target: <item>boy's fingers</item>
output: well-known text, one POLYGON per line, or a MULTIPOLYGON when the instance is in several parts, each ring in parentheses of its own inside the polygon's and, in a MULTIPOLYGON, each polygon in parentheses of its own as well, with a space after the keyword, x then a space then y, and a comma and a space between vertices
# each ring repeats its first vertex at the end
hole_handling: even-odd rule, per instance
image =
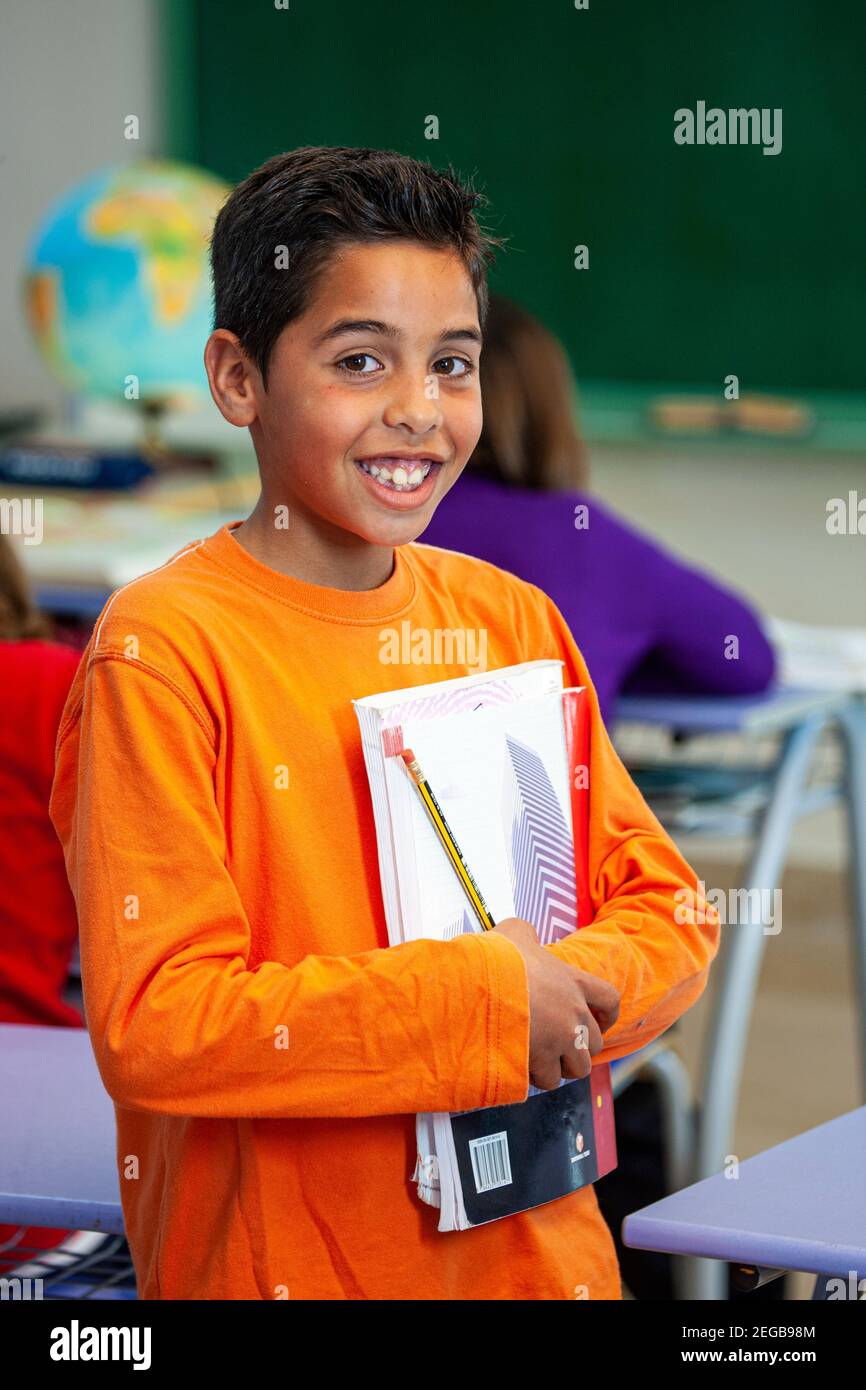
POLYGON ((560 1059, 563 1076, 571 1078, 581 1078, 590 1075, 592 1064, 592 1057, 602 1051, 603 1043, 601 1032, 597 1021, 590 1012, 585 1023, 576 1026, 573 1047, 569 1052, 560 1059))
POLYGON ((601 1029, 595 1017, 590 1013, 586 1018, 585 1022, 579 1025, 575 1029, 574 1049, 576 1053, 581 1050, 585 1050, 594 1055, 602 1050, 603 1044, 601 1029))
POLYGON ((558 1071, 549 1065, 544 1071, 530 1073, 529 1079, 531 1084, 541 1090, 552 1090, 558 1088, 562 1078, 558 1071))
POLYGON ((569 1056, 564 1056, 560 1059, 562 1075, 568 1079, 581 1079, 589 1076, 593 1067, 589 1051, 582 1049, 569 1056))
POLYGON ((597 1022, 602 1033, 608 1031, 615 1023, 619 1015, 620 999, 619 993, 610 982, 575 967, 575 973, 583 991, 586 1002, 597 1022))

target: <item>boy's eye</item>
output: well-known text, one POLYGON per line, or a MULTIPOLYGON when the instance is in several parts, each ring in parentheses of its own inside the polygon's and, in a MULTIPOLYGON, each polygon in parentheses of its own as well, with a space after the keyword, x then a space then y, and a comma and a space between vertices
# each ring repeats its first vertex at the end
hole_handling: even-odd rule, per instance
MULTIPOLYGON (((355 375, 375 375, 375 368, 379 368, 383 365, 371 354, 364 353, 357 353, 346 356, 337 363, 337 367, 347 373, 355 375), (363 368, 364 362, 370 362, 376 365, 373 370, 363 368)), ((446 371, 439 373, 450 377, 467 376, 474 372, 475 368, 472 362, 458 356, 449 356, 439 359, 433 366, 438 369, 446 365, 446 371), (452 370, 455 366, 460 370, 452 370)))
POLYGON ((449 376, 463 376, 471 374, 474 370, 472 362, 459 357, 450 356, 440 359, 433 365, 437 367, 444 363, 456 364, 460 366, 463 370, 457 372, 449 371, 443 374, 449 376))
POLYGON ((371 354, 363 353, 358 353, 346 357, 338 362, 337 366, 350 374, 361 375, 373 374, 362 369, 358 370, 353 366, 346 365, 352 363, 362 363, 368 360, 382 366, 371 354))

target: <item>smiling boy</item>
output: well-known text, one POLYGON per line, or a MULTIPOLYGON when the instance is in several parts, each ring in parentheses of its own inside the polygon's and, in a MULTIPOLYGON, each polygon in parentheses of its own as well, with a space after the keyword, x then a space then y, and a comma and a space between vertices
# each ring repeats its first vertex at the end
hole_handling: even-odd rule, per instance
POLYGON ((416 1114, 522 1101, 531 1081, 547 1089, 651 1041, 700 997, 719 938, 711 912, 679 925, 677 892, 697 879, 647 808, 611 747, 584 662, 558 610, 540 590, 480 560, 416 543, 439 501, 458 480, 482 429, 478 372, 492 243, 475 221, 476 195, 455 177, 393 152, 314 147, 279 156, 255 171, 228 199, 213 229, 215 327, 204 352, 213 399, 228 421, 251 432, 261 474, 261 497, 250 517, 223 527, 112 595, 97 623, 60 724, 51 808, 77 901, 86 1016, 100 1073, 115 1103, 123 1212, 142 1299, 617 1299, 621 1294, 615 1251, 591 1187, 531 1211, 465 1232, 438 1233, 438 1213, 420 1202, 413 1184, 416 1114), (530 925, 513 919, 486 933, 388 947, 369 794, 352 697, 467 674, 466 662, 382 664, 382 634, 408 622, 414 632, 484 631, 489 669, 544 657, 563 659, 565 684, 588 686, 591 722, 589 869, 594 921, 569 941, 541 948, 530 925))

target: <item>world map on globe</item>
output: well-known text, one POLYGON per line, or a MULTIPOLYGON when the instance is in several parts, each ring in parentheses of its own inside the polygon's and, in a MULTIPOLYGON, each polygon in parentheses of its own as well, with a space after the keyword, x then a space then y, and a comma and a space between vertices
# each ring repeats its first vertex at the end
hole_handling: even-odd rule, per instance
POLYGON ((216 215, 229 190, 220 179, 195 167, 167 161, 146 160, 106 170, 87 179, 53 208, 36 233, 27 260, 24 283, 26 311, 39 348, 51 370, 68 389, 92 396, 180 404, 187 398, 194 403, 208 394, 202 355, 211 326, 212 295, 207 246, 216 215))

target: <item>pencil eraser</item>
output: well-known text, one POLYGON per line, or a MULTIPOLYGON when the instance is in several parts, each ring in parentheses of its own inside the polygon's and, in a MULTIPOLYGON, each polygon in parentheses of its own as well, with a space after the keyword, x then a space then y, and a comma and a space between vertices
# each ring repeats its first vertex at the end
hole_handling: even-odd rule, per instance
POLYGON ((403 733, 401 724, 382 730, 382 738, 384 755, 387 757, 400 755, 403 750, 403 733))

